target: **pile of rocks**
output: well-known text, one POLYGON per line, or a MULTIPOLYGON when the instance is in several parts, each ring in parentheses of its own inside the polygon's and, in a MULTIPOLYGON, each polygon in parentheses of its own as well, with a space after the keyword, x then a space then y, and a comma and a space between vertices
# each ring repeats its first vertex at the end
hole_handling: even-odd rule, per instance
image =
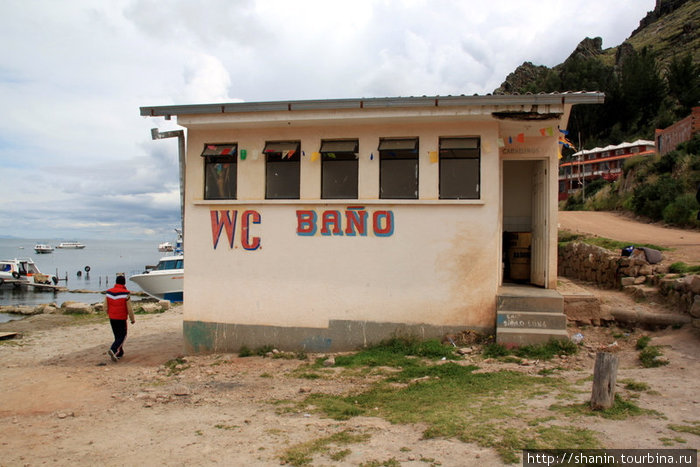
MULTIPOLYGON (((43 304, 32 306, 16 305, 0 306, 0 313, 16 314, 20 315, 55 314, 95 314, 103 312, 103 302, 90 304, 72 301, 66 301, 59 306, 55 303, 43 304)), ((158 313, 170 309, 170 302, 166 300, 157 301, 149 300, 134 301, 132 305, 134 312, 153 313, 158 313)))
POLYGON ((682 277, 678 275, 667 275, 663 277, 655 277, 652 282, 657 286, 661 295, 665 297, 666 301, 679 310, 690 314, 693 319, 693 327, 700 328, 700 275, 693 275, 682 277))

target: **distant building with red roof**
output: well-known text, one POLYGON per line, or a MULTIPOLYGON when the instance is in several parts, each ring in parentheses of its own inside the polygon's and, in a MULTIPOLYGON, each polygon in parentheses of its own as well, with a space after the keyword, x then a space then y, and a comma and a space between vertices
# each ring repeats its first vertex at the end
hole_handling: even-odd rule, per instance
POLYGON ((581 150, 573 155, 573 160, 561 163, 559 167, 559 200, 564 200, 582 188, 585 184, 601 177, 607 181, 615 181, 620 177, 625 159, 636 156, 650 156, 656 153, 654 141, 638 140, 632 143, 625 142, 618 145, 609 145, 603 148, 595 148, 588 150, 581 150))

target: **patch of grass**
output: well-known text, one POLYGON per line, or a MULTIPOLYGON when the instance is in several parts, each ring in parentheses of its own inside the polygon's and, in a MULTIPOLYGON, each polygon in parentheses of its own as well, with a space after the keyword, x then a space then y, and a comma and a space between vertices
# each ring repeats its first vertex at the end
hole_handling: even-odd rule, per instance
POLYGON ((671 264, 669 268, 669 272, 679 274, 700 274, 700 265, 689 265, 683 262, 676 262, 671 264))
POLYGON ((687 421, 683 421, 690 425, 670 424, 669 423, 668 428, 672 430, 677 432, 688 433, 692 434, 696 436, 700 436, 700 421, 693 421, 691 422, 687 421))
POLYGON ((352 451, 349 449, 345 449, 334 453, 329 454, 330 459, 337 462, 342 460, 349 455, 352 451))
POLYGON ((344 445, 360 443, 369 439, 371 435, 364 433, 355 433, 352 429, 347 429, 323 438, 321 438, 298 444, 287 449, 280 457, 281 462, 295 466, 301 466, 311 464, 315 455, 322 454, 327 454, 334 460, 340 460, 349 454, 351 450, 331 451, 332 446, 344 445))
POLYGON ((511 351, 501 344, 495 343, 491 343, 484 346, 482 350, 482 355, 486 358, 496 358, 505 356, 510 355, 511 351))
POLYGON ((302 379, 314 380, 324 378, 324 376, 317 373, 313 373, 305 372, 303 373, 297 374, 296 377, 302 379))
POLYGON ((651 337, 647 336, 641 336, 637 341, 635 346, 637 350, 642 350, 648 346, 651 340, 651 337))
POLYGON ((619 252, 622 249, 633 244, 636 247, 645 247, 655 249, 661 251, 668 251, 669 248, 647 243, 641 244, 637 244, 633 242, 629 242, 614 240, 602 237, 585 237, 583 242, 610 250, 619 252))
POLYGON ((375 460, 371 460, 366 463, 359 464, 359 467, 401 467, 401 463, 393 457, 383 461, 375 460))
POLYGON ((214 425, 215 428, 225 430, 231 430, 236 429, 241 427, 234 425, 215 424, 217 425, 214 425))
POLYGON ((560 245, 574 241, 584 238, 584 235, 575 233, 565 230, 558 230, 558 241, 560 245))
POLYGON ((165 313, 165 309, 161 308, 160 308, 150 311, 145 310, 143 307, 136 306, 134 310, 134 314, 137 315, 159 314, 165 313))
POLYGON ((622 249, 631 245, 639 247, 645 247, 655 249, 661 251, 667 251, 669 248, 647 243, 641 244, 637 244, 633 242, 615 240, 602 237, 596 237, 573 233, 565 230, 560 230, 558 234, 558 241, 560 246, 573 241, 577 241, 601 247, 610 250, 619 252, 622 249))
POLYGON ((240 357, 249 357, 254 355, 253 351, 245 345, 242 345, 239 350, 238 355, 240 357))
POLYGON ((684 439, 680 437, 669 438, 667 437, 662 437, 658 439, 660 440, 664 446, 672 446, 676 444, 684 444, 688 442, 684 439))
POLYGON ((556 417, 552 416, 548 416, 546 417, 541 417, 528 421, 528 425, 531 426, 536 426, 545 423, 549 421, 556 420, 556 417))
POLYGON ((273 345, 269 344, 256 348, 254 353, 258 356, 265 357, 268 353, 272 352, 275 348, 273 345))
POLYGON ((649 390, 650 386, 646 383, 642 382, 638 382, 630 379, 624 379, 619 381, 624 384, 624 389, 640 392, 649 390))
POLYGON ((615 404, 611 408, 602 410, 592 410, 589 402, 564 406, 555 404, 549 407, 550 409, 564 413, 571 416, 579 415, 592 416, 597 416, 608 419, 617 420, 623 420, 632 416, 636 416, 648 414, 653 415, 661 415, 653 410, 643 409, 638 406, 629 400, 625 400, 619 394, 615 394, 615 404))
POLYGON ((659 346, 648 346, 639 352, 639 358, 641 362, 643 367, 648 368, 652 368, 661 366, 668 365, 669 361, 662 358, 663 354, 659 346))
POLYGON ((536 359, 541 360, 549 360, 558 355, 570 355, 578 353, 578 346, 569 340, 562 340, 552 339, 546 343, 525 346, 509 349, 500 344, 492 343, 483 347, 482 355, 487 358, 497 358, 502 361, 512 355, 522 358, 536 359))
POLYGON ((167 371, 167 376, 175 375, 189 368, 189 365, 186 365, 186 360, 182 357, 178 357, 167 361, 164 365, 167 371))
POLYGON ((334 365, 349 368, 364 366, 371 367, 384 366, 402 368, 419 364, 417 359, 408 357, 421 357, 435 360, 443 358, 452 359, 458 358, 454 355, 453 347, 442 344, 437 339, 421 340, 415 337, 394 337, 351 355, 336 356, 334 365))
POLYGON ((427 425, 423 438, 447 437, 495 448, 505 462, 516 462, 521 449, 527 445, 563 448, 573 445, 586 445, 597 446, 593 432, 566 427, 539 427, 528 424, 528 417, 523 410, 526 400, 565 387, 561 379, 527 375, 512 371, 503 371, 488 373, 474 373, 476 366, 465 366, 452 362, 436 365, 418 362, 388 376, 364 392, 342 396, 323 394, 310 394, 304 402, 304 407, 313 406, 317 410, 336 420, 346 420, 355 416, 380 416, 393 423, 413 424, 420 423, 427 425), (576 438, 578 444, 565 444, 571 441, 571 437, 576 438), (561 430, 556 436, 549 437, 553 430, 561 430), (514 423, 522 428, 511 428, 514 423))

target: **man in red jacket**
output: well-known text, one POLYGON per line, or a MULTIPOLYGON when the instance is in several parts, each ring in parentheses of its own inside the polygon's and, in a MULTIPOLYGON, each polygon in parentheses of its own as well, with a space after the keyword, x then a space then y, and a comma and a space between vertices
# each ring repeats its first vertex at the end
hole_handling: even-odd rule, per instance
POLYGON ((104 303, 104 309, 107 310, 114 336, 114 341, 107 353, 114 362, 118 362, 124 355, 123 346, 127 333, 127 316, 133 325, 135 323, 134 314, 131 306, 130 297, 130 291, 125 288, 126 278, 121 275, 116 277, 116 282, 115 286, 107 291, 104 303))

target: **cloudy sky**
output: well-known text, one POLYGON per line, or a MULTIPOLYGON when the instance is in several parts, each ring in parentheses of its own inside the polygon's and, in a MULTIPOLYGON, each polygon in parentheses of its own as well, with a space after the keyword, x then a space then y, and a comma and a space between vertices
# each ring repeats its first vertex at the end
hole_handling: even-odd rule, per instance
POLYGON ((176 139, 151 141, 149 129, 157 126, 162 131, 177 129, 175 121, 139 117, 139 107, 177 104, 337 98, 478 94, 490 93, 523 61, 550 66, 561 63, 584 37, 603 37, 603 48, 616 46, 628 37, 648 11, 654 9, 655 0, 168 0, 1 0, 0 11, 0 235, 44 239, 136 238, 170 239, 179 222, 179 196, 176 139))

